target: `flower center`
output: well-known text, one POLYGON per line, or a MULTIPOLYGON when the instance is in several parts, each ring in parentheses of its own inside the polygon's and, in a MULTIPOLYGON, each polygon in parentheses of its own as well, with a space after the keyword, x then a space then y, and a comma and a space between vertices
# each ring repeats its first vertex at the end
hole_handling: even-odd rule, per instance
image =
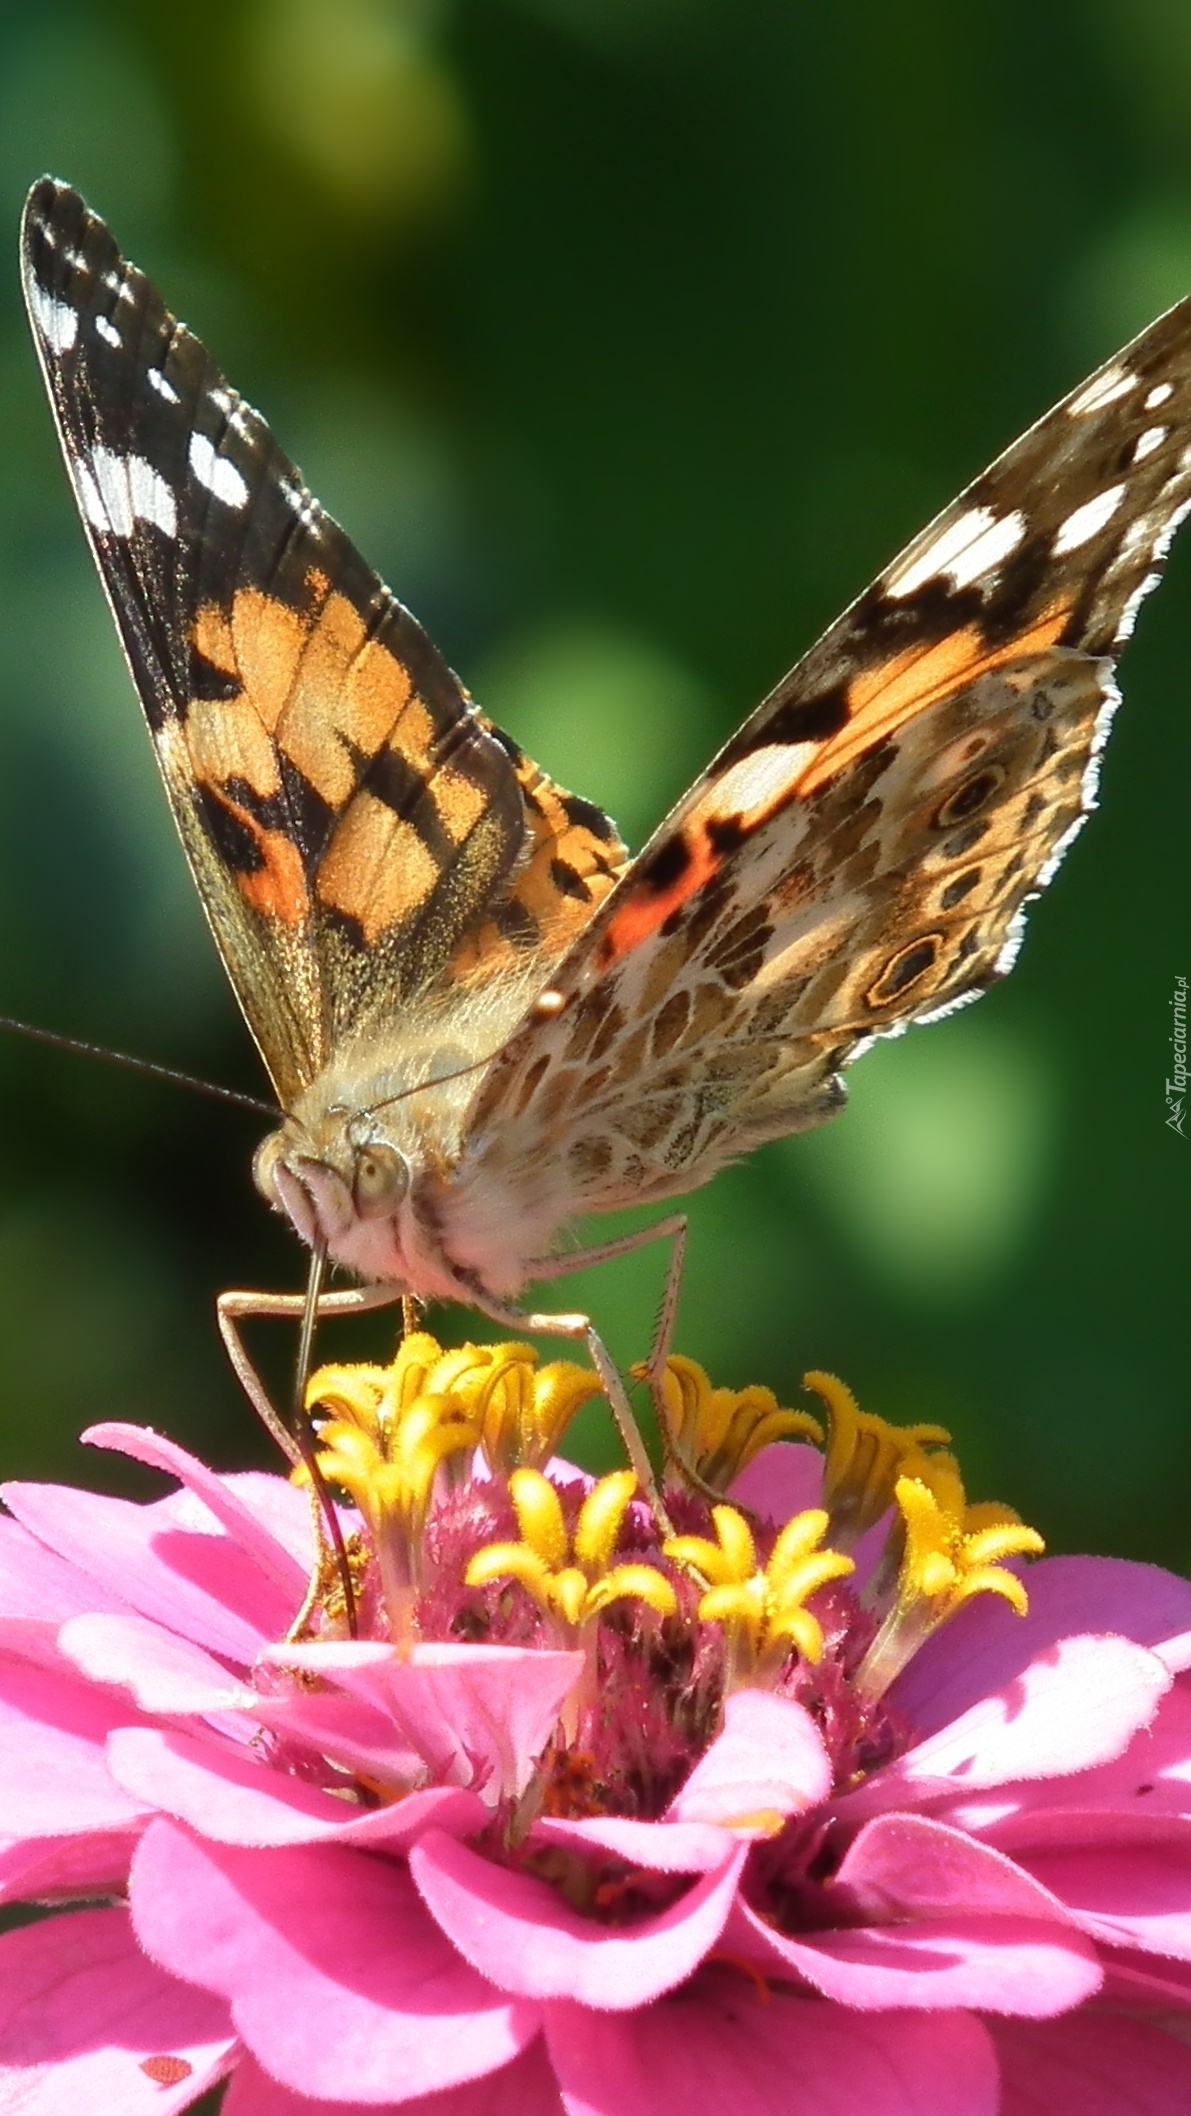
MULTIPOLYGON (((820 1732, 837 1789, 852 1785, 896 1751, 903 1735, 886 1693, 921 1643, 975 1594, 994 1593, 1024 1614, 1026 1589, 1004 1561, 1039 1553, 1042 1540, 1004 1506, 970 1506, 944 1429, 923 1424, 899 1428, 862 1410, 843 1383, 819 1372, 806 1375, 827 1416, 782 1408, 767 1388, 717 1389, 694 1360, 671 1359, 660 1392, 668 1464, 666 1501, 677 1531, 663 1539, 628 1469, 590 1480, 557 1457, 569 1420, 600 1388, 595 1374, 563 1361, 539 1367, 534 1350, 519 1343, 445 1351, 428 1334, 407 1336, 390 1366, 323 1367, 309 1382, 323 1476, 351 1500, 359 1523, 349 1537, 365 1640, 388 1641, 401 1657, 424 1644, 499 1646, 569 1655, 578 1672, 533 1766, 532 1786, 500 1826, 509 1853, 534 1815, 660 1819, 723 1726, 728 1702, 740 1691, 765 1691, 804 1707, 820 1732), (789 1463, 818 1487, 818 1502, 771 1521, 725 1496, 766 1448, 778 1491, 789 1463)), ((769 1876, 810 1875, 820 1851, 798 1828, 781 1829, 769 1876)), ((311 1599, 308 1635, 331 1640, 343 1632, 331 1591, 311 1599)), ((398 1799, 410 1784, 368 1781, 369 1798, 398 1799)))

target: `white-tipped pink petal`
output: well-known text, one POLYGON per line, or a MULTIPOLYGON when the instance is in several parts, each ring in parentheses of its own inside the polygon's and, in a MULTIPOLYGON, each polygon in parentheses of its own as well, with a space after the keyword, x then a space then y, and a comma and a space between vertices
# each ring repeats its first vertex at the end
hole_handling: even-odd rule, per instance
POLYGON ((85 1910, 31 1925, 0 1937, 0 2108, 19 2116, 170 2116, 186 2108, 226 2073, 234 2056, 235 2043, 225 2002, 165 1974, 137 1947, 125 1910, 85 1910))
POLYGON ((1116 1559, 1061 1556, 1032 1563, 1023 1574, 1029 1597, 1029 1613, 1023 1620, 996 1596, 976 1596, 922 1646, 889 1692, 892 1701, 922 1738, 948 1726, 989 1695, 1012 1693, 1017 1683, 1064 1640, 1083 1635, 1117 1636, 1152 1649, 1174 1673, 1191 1655, 1191 1583, 1157 1567, 1116 1559))
POLYGON ((108 1743, 108 1762, 115 1780, 151 1808, 218 1842, 262 1849, 325 1841, 401 1850, 430 1825, 460 1834, 481 1829, 487 1816, 477 1797, 459 1788, 428 1788, 385 1806, 367 1809, 278 1770, 253 1755, 181 1732, 146 1728, 119 1729, 108 1743))
POLYGON ((145 1813, 143 1805, 114 1782, 106 1766, 105 1743, 112 1728, 136 1716, 125 1701, 90 1689, 68 1674, 21 1662, 0 1665, 0 1825, 8 1839, 76 1836, 90 1831, 111 1832, 138 1823, 145 1813))
POLYGON ((231 1540, 255 1563, 262 1575, 276 1586, 293 1612, 300 1608, 306 1589, 310 1571, 309 1501, 299 1500, 307 1524, 306 1557, 300 1560, 277 1536, 262 1515, 237 1489, 234 1481, 220 1476, 183 1448, 153 1430, 115 1421, 94 1424, 81 1436, 84 1443, 119 1452, 175 1478, 223 1528, 231 1540))
POLYGON ((746 1689, 729 1696, 724 1709, 724 1729, 701 1758, 667 1811, 667 1820, 714 1823, 745 1836, 773 1834, 774 1820, 800 1814, 827 1797, 832 1783, 832 1766, 817 1725, 802 1706, 760 1690, 746 1689))
POLYGON ((1077 1773, 1121 1755, 1134 1735, 1151 1722, 1173 1678, 1153 1652, 1122 1637, 1074 1636, 1059 1641, 1021 1667, 1011 1681, 979 1698, 956 1718, 913 1747, 886 1774, 875 1776, 856 1798, 856 1808, 894 1796, 895 1783, 908 1792, 914 1785, 960 1791, 1077 1773))
POLYGON ((559 1714, 583 1668, 581 1653, 498 1646, 439 1643, 419 1644, 406 1656, 398 1656, 391 1647, 362 1643, 324 1646, 280 1647, 265 1657, 280 1665, 319 1673, 387 1716, 399 1738, 420 1755, 437 1781, 476 1786, 490 1798, 520 1796, 556 1727, 559 1714))
POLYGON ((1046 2019, 1080 2004, 1098 1991, 1103 1977, 1094 1949, 1079 1931, 1055 1921, 1036 1917, 953 1910, 950 1914, 916 1917, 903 1922, 804 1932, 796 1938, 776 1930, 740 1901, 725 1937, 726 1949, 754 1962, 764 1973, 794 1974, 823 1996, 856 2009, 919 2008, 944 2010, 956 2007, 1046 2019))
POLYGON ((139 1616, 99 1615, 75 1617, 62 1627, 59 1640, 62 1652, 90 1683, 123 1690, 146 1713, 172 1715, 230 1714, 253 1707, 254 1693, 201 1648, 165 1628, 139 1616))
POLYGON ((127 1603, 114 1594, 100 1588, 67 1558, 48 1548, 14 1519, 0 1518, 0 1649, 50 1665, 58 1664, 57 1633, 61 1624, 73 1615, 96 1610, 127 1611, 127 1603))
POLYGON ((842 1858, 830 1885, 855 1920, 893 1922, 912 1916, 974 1912, 1073 1922, 1059 1900, 1015 1862, 964 1833, 927 1816, 910 1813, 886 1813, 864 1825, 842 1858))
POLYGON ((151 1823, 133 1862, 129 1894, 137 1935, 153 1961, 227 1999, 242 2039, 270 2075, 309 2097, 385 2104, 399 2081, 406 2094, 432 2093, 505 2066, 537 2033, 538 2011, 494 1989, 460 1958, 429 1917, 402 1863, 329 1845, 289 1847, 264 1854, 196 1841, 170 1821, 151 1823))
POLYGON ((1151 1844, 1099 1845, 1093 1842, 1022 1855, 1030 1872, 1068 1907, 1083 1930, 1106 1945, 1140 1950, 1173 1960, 1191 1961, 1191 1831, 1183 1831, 1180 1840, 1151 1844))
POLYGON ((529 1998, 570 1997, 600 2009, 636 2008, 683 1982, 716 1945, 732 1905, 747 1847, 739 1844, 719 1869, 698 1879, 664 1911, 620 1926, 574 1911, 555 1888, 531 1875, 503 1868, 449 1837, 431 1831, 410 1850, 410 1871, 429 1910, 462 1957, 499 1988, 529 1998))
POLYGON ((293 1604, 187 1492, 146 1505, 62 1486, 9 1484, 3 1494, 15 1517, 43 1544, 71 1561, 108 1595, 116 1595, 130 1608, 229 1660, 250 1664, 265 1645, 284 1635, 293 1616, 293 1604))

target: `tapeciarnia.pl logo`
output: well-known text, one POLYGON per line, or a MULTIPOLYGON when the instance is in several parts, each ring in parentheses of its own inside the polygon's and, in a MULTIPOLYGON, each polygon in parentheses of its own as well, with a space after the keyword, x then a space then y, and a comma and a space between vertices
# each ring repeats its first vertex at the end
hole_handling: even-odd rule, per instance
POLYGON ((1174 992, 1171 999, 1172 1017, 1171 1045, 1172 1049, 1171 1076, 1165 1081, 1165 1094, 1168 1113, 1164 1123, 1185 1139, 1185 1103, 1187 1080, 1187 977, 1176 975, 1174 992))

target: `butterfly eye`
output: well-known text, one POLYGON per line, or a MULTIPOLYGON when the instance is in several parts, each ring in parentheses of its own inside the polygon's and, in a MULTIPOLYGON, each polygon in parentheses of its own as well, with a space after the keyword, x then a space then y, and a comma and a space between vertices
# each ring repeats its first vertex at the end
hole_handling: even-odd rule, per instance
POLYGON ((357 1211, 362 1218, 378 1217, 390 1210, 404 1197, 409 1187, 410 1171, 405 1158, 395 1149, 383 1144, 374 1144, 357 1150, 353 1183, 353 1200, 357 1211))

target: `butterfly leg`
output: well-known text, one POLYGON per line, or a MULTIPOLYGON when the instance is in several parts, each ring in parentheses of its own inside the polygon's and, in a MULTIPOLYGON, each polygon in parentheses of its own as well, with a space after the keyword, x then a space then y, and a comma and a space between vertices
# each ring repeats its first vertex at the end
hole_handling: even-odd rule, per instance
MULTIPOLYGON (((226 1290, 216 1301, 218 1328, 233 1371, 267 1432, 290 1462, 295 1465, 302 1463, 301 1449, 274 1408, 266 1390, 247 1353, 238 1325, 250 1318, 302 1318, 306 1305, 306 1295, 226 1290)), ((346 1312, 360 1312, 392 1304, 402 1298, 398 1287, 386 1284, 343 1289, 321 1295, 317 1307, 318 1319, 346 1312)))
MULTIPOLYGON (((555 1278, 587 1266, 605 1262, 656 1241, 669 1241, 671 1245, 663 1294, 648 1360, 640 1369, 633 1370, 650 1388, 664 1445, 671 1454, 661 1387, 674 1336, 683 1273, 689 1221, 685 1214, 674 1214, 650 1227, 605 1244, 531 1264, 531 1276, 542 1279, 555 1278)), ((689 1482, 688 1468, 680 1460, 677 1467, 689 1482)))

